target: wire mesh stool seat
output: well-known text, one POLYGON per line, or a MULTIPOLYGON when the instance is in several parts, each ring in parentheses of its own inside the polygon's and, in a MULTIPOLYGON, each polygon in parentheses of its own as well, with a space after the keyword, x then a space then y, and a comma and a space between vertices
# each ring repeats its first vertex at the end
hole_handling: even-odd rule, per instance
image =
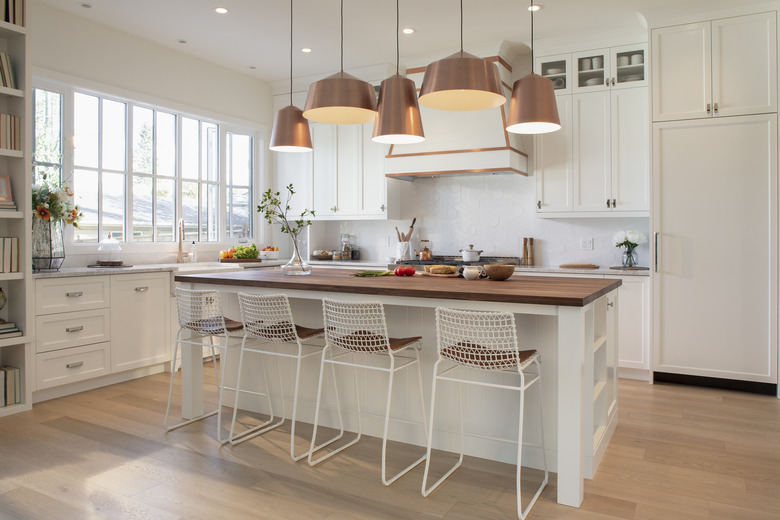
MULTIPOLYGON (((179 325, 171 365, 171 375, 164 424, 167 432, 214 415, 218 415, 217 436, 219 443, 226 443, 227 439, 223 441, 221 436, 223 389, 236 390, 224 386, 225 369, 227 364, 227 354, 231 339, 238 340, 243 337, 237 334, 243 327, 242 323, 224 317, 219 292, 214 290, 197 290, 176 288, 175 293, 179 325), (217 409, 202 414, 196 417, 168 426, 168 419, 171 406, 176 363, 180 345, 202 350, 203 346, 211 348, 214 371, 219 393, 217 409), (216 357, 216 349, 222 351, 220 359, 221 370, 217 370, 216 357), (189 338, 184 337, 185 332, 190 334, 189 338), (209 343, 204 342, 208 339, 209 343)), ((238 346, 237 340, 233 346, 238 346)))
POLYGON ((274 429, 283 424, 286 419, 281 370, 277 370, 282 397, 282 407, 280 420, 275 420, 273 405, 268 388, 265 363, 260 362, 265 384, 265 393, 241 389, 242 373, 245 354, 256 354, 261 357, 265 356, 292 359, 296 366, 294 388, 290 445, 290 455, 293 460, 297 461, 307 456, 309 451, 299 455, 295 455, 295 433, 302 360, 321 353, 323 345, 311 345, 303 342, 323 335, 324 329, 307 328, 294 323, 291 307, 287 296, 283 294, 267 295, 267 296, 245 293, 238 293, 238 297, 244 329, 239 360, 235 399, 229 439, 233 446, 274 429), (238 407, 239 391, 257 395, 266 395, 270 414, 268 421, 235 434, 236 419, 238 407), (274 346, 281 344, 288 347, 297 346, 296 352, 274 350, 274 346), (260 340, 249 344, 250 339, 260 340))
POLYGON ((354 373, 354 385, 357 408, 358 429, 356 438, 332 451, 317 458, 312 457, 316 452, 343 437, 345 431, 335 371, 336 365, 374 370, 388 374, 382 443, 381 475, 383 484, 388 486, 425 460, 424 455, 391 477, 387 478, 386 465, 387 445, 394 380, 394 376, 398 371, 416 366, 422 417, 420 422, 423 432, 427 430, 422 387, 422 376, 419 349, 422 337, 392 338, 388 335, 384 308, 381 302, 346 302, 323 298, 323 307, 325 334, 325 347, 322 352, 320 375, 311 444, 308 456, 308 463, 313 466, 357 443, 362 438, 362 422, 357 377, 354 373), (321 444, 316 445, 325 365, 330 365, 334 384, 339 424, 339 433, 321 444), (389 361, 389 366, 376 366, 370 363, 378 358, 383 361, 389 361), (358 362, 358 355, 366 362, 358 362))
MULTIPOLYGON (((524 519, 546 486, 549 478, 545 449, 542 410, 542 392, 540 355, 534 350, 519 350, 514 315, 504 312, 469 311, 443 308, 436 308, 436 322, 438 358, 434 366, 430 416, 429 418, 426 461, 421 492, 426 497, 456 470, 462 464, 464 453, 464 428, 462 386, 468 384, 518 391, 520 397, 516 472, 517 514, 520 519, 524 519), (449 381, 458 384, 460 423, 460 451, 458 461, 438 481, 427 487, 430 466, 437 385, 439 381, 449 381), (525 509, 521 505, 521 479, 525 393, 534 384, 537 388, 541 445, 531 445, 541 449, 544 468, 544 479, 525 509), (456 374, 470 369, 517 374, 519 378, 519 385, 474 380, 456 374), (532 366, 535 372, 525 374, 525 370, 532 366), (447 368, 440 369, 444 361, 447 368), (527 381, 526 375, 531 376, 527 381)), ((515 440, 491 439, 514 443, 515 440)))

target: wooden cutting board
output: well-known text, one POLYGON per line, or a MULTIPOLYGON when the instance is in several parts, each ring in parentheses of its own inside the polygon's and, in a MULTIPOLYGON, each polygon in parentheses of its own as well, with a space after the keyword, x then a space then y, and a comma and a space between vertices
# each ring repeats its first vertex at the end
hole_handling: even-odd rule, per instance
POLYGON ((599 267, 598 265, 587 263, 569 263, 565 264, 562 264, 558 267, 566 269, 598 269, 599 267))

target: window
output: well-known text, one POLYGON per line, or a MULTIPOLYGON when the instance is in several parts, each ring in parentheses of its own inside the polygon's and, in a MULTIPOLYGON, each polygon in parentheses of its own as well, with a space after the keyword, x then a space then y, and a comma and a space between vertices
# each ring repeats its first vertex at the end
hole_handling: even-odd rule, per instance
POLYGON ((62 94, 40 89, 33 89, 34 122, 33 183, 40 183, 45 176, 50 180, 59 184, 62 180, 62 94))
POLYGON ((35 137, 34 178, 38 181, 44 176, 70 183, 84 215, 73 237, 74 242, 96 243, 109 234, 121 242, 162 243, 177 241, 177 220, 185 220, 185 241, 211 242, 253 236, 253 208, 254 137, 251 132, 226 131, 219 123, 165 109, 76 89, 36 88, 34 92, 35 114, 34 133, 35 137), (223 152, 226 159, 224 171, 220 169, 220 156, 223 152), (72 143, 62 138, 71 130, 73 137, 72 143), (63 143, 72 144, 71 149, 63 150, 63 143), (221 140, 226 143, 224 152, 220 146, 221 140))

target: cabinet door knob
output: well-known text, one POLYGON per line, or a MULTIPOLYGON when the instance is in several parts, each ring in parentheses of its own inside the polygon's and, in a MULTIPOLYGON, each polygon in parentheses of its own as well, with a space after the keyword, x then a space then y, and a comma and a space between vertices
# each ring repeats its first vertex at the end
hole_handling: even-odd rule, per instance
POLYGON ((83 330, 84 328, 84 326, 78 326, 74 327, 70 327, 66 328, 66 332, 70 333, 73 332, 78 332, 83 330))
POLYGON ((66 368, 70 369, 71 368, 76 368, 80 367, 84 365, 84 362, 82 361, 77 361, 79 362, 70 363, 66 364, 66 368))
POLYGON ((381 204, 380 206, 380 210, 383 211, 385 211, 385 204, 381 204))
POLYGON ((69 292, 65 294, 68 297, 79 297, 83 295, 83 292, 69 292))
POLYGON ((538 200, 537 203, 537 208, 540 209, 542 208, 542 204, 540 200, 538 200))

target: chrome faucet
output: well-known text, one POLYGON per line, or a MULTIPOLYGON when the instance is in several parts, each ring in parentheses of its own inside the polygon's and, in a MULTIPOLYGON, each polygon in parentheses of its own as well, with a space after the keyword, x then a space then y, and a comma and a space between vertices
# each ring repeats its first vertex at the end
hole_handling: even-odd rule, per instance
POLYGON ((183 243, 185 232, 185 224, 183 218, 178 220, 178 246, 177 263, 183 263, 184 260, 183 243))

